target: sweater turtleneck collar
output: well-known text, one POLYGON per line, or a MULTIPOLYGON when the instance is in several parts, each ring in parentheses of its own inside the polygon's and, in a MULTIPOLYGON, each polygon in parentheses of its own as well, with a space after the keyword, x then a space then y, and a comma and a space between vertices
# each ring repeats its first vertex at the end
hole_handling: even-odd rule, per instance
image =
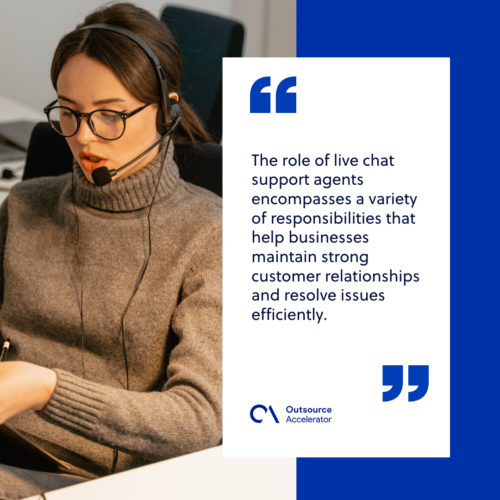
POLYGON ((168 143, 170 142, 167 155, 155 199, 155 203, 164 197, 172 194, 179 181, 179 175, 178 168, 173 158, 174 152, 174 147, 172 142, 166 139, 161 144, 159 153, 151 162, 129 177, 111 182, 107 185, 99 187, 87 180, 80 166, 74 160, 73 167, 75 178, 75 187, 76 197, 88 205, 98 209, 115 212, 130 211, 136 210, 150 206, 161 169, 168 143))

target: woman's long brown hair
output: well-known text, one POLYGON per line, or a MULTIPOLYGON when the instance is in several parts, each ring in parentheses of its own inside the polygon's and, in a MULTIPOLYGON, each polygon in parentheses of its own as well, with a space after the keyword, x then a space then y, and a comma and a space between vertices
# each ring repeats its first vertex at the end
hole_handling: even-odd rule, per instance
POLYGON ((111 69, 131 94, 140 101, 149 104, 160 103, 161 93, 155 69, 145 52, 133 41, 117 33, 104 30, 80 30, 81 27, 93 24, 104 23, 120 26, 133 32, 142 38, 159 59, 167 81, 169 92, 179 93, 182 121, 180 126, 172 135, 173 142, 178 144, 201 141, 212 141, 199 118, 186 102, 181 98, 180 81, 182 62, 180 51, 173 35, 164 23, 145 10, 129 3, 117 3, 102 7, 88 15, 83 22, 60 40, 55 52, 51 69, 51 78, 53 86, 57 91, 57 79, 64 64, 73 56, 83 54, 103 64, 111 69))

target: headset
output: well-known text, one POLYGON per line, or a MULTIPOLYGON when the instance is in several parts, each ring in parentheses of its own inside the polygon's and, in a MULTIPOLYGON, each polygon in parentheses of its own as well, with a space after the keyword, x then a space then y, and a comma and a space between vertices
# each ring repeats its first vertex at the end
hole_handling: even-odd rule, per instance
MULTIPOLYGON (((119 26, 101 23, 85 26, 79 29, 102 29, 118 33, 130 39, 142 48, 154 65, 161 91, 161 122, 157 119, 157 130, 163 136, 144 152, 123 166, 115 170, 105 167, 99 167, 92 172, 92 177, 96 186, 104 186, 112 182, 112 178, 119 172, 141 158, 168 137, 168 141, 164 159, 155 185, 154 192, 147 216, 149 240, 149 252, 139 274, 136 284, 123 313, 120 322, 122 337, 122 348, 126 373, 126 389, 129 390, 129 378, 124 329, 124 318, 133 299, 141 283, 147 269, 151 255, 151 238, 150 215, 154 202, 167 157, 171 139, 170 135, 181 124, 181 109, 176 99, 170 99, 166 79, 158 58, 142 39, 134 33, 119 26), (166 127, 171 123, 170 128, 166 127)), ((83 282, 78 255, 79 223, 76 208, 74 206, 77 225, 77 236, 76 257, 80 278, 80 310, 82 339, 81 344, 82 365, 83 377, 85 377, 83 354, 84 333, 83 318, 83 282)), ((114 449, 114 456, 111 473, 115 471, 118 459, 118 451, 114 449)))
POLYGON ((96 185, 101 186, 108 185, 116 174, 144 156, 159 144, 177 128, 181 122, 181 110, 177 100, 169 98, 169 92, 165 76, 159 60, 152 50, 148 46, 138 35, 122 27, 104 23, 85 26, 79 29, 102 29, 120 34, 128 38, 133 41, 142 48, 154 65, 158 80, 161 94, 161 122, 157 121, 157 126, 162 137, 149 148, 138 156, 123 166, 117 169, 109 169, 104 166, 96 169, 92 171, 92 177, 96 185), (168 130, 167 124, 173 122, 168 130))

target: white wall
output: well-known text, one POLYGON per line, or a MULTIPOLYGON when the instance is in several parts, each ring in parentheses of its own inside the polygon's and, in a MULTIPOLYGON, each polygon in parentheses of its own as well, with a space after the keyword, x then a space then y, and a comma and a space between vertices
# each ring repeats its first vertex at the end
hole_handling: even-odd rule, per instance
POLYGON ((296 57, 296 0, 232 0, 232 11, 233 17, 240 20, 245 26, 246 30, 245 34, 244 57, 296 57))
POLYGON ((267 52, 265 55, 269 57, 296 57, 296 0, 268 0, 268 16, 269 14, 267 41, 267 52))
MULTIPOLYGON (((49 73, 53 53, 60 38, 81 22, 87 13, 105 3, 101 0, 0 0, 0 94, 36 108, 41 109, 54 99, 55 93, 51 85, 49 73)), ((295 55, 295 0, 177 0, 170 2, 166 0, 132 0, 135 4, 148 10, 157 16, 167 3, 196 9, 240 20, 246 26, 245 56, 295 55), (288 47, 290 53, 284 53, 288 47)))
POLYGON ((268 27, 267 4, 271 1, 277 0, 233 0, 232 13, 234 18, 239 20, 245 25, 244 57, 258 57, 267 55, 267 38, 268 27))

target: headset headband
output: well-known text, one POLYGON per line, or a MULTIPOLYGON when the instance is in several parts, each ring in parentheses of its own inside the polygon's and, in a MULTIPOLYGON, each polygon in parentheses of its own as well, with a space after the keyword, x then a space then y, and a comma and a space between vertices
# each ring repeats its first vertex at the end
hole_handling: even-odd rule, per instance
POLYGON ((154 65, 160 86, 162 95, 161 104, 161 108, 163 120, 163 124, 165 128, 172 117, 172 113, 167 83, 166 79, 159 60, 157 57, 144 41, 136 34, 122 27, 104 23, 100 23, 82 27, 81 29, 104 29, 118 33, 130 39, 140 46, 148 56, 154 65))

